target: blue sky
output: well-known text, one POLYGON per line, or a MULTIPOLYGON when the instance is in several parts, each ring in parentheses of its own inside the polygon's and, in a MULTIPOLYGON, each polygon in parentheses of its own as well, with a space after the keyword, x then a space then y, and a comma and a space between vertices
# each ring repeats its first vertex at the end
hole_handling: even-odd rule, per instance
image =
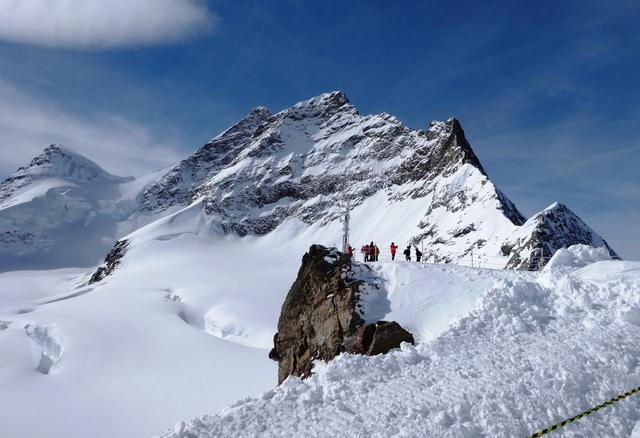
POLYGON ((116 173, 142 174, 174 163, 244 115, 253 106, 264 105, 275 111, 325 91, 343 89, 362 113, 390 112, 414 128, 424 128, 430 120, 457 116, 491 178, 527 216, 558 200, 566 204, 606 238, 624 257, 640 259, 640 138, 640 31, 640 4, 635 1, 420 2, 402 1, 288 1, 86 0, 87 8, 69 8, 64 0, 23 0, 20 12, 0 4, 0 176, 6 176, 50 143, 61 142, 86 154, 116 173))

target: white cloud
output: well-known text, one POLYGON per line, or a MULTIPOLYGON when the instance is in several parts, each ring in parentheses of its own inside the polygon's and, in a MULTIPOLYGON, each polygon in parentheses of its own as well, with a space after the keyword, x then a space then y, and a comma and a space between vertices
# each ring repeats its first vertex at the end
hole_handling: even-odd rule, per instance
POLYGON ((8 41, 50 47, 77 48, 106 48, 155 44, 185 39, 207 29, 212 25, 215 17, 202 0, 0 0, 0 39, 8 41))
POLYGON ((183 156, 173 144, 156 138, 148 128, 128 121, 121 116, 112 114, 99 114, 95 116, 76 115, 66 111, 54 103, 42 101, 26 94, 0 78, 0 180, 28 162, 50 144, 55 143, 63 144, 85 155, 112 173, 123 176, 137 176, 161 169, 175 163, 183 156))

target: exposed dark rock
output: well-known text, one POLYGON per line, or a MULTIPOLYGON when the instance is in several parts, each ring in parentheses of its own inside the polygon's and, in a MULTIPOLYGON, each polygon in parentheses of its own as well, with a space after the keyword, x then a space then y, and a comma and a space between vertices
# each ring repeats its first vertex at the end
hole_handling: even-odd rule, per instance
POLYGON ((102 266, 99 267, 93 274, 89 281, 89 284, 93 284, 99 282, 113 273, 113 272, 120 263, 126 252, 126 249, 130 242, 126 240, 121 240, 116 242, 112 250, 108 253, 102 266))
POLYGON ((364 329, 364 336, 362 344, 366 349, 364 354, 371 355, 384 354, 394 348, 397 348, 402 342, 415 343, 413 335, 404 329, 396 322, 379 321, 375 323, 366 325, 364 329))
POLYGON ((559 203, 555 203, 543 211, 529 219, 523 227, 527 232, 501 244, 501 252, 510 256, 506 267, 513 269, 530 269, 531 258, 530 254, 535 254, 543 260, 534 263, 542 267, 558 249, 578 244, 583 244, 595 247, 605 246, 612 258, 619 258, 613 249, 572 211, 564 205, 559 203))
POLYGON ((357 310, 361 285, 363 281, 355 277, 351 269, 351 259, 336 250, 317 245, 313 245, 303 258, 299 273, 284 302, 278 324, 278 331, 274 337, 274 347, 269 354, 270 358, 279 362, 278 382, 283 382, 290 374, 304 378, 311 375, 314 360, 330 360, 343 352, 372 355, 383 353, 400 346, 401 342, 414 343, 414 337, 395 322, 379 321, 368 325, 357 310))

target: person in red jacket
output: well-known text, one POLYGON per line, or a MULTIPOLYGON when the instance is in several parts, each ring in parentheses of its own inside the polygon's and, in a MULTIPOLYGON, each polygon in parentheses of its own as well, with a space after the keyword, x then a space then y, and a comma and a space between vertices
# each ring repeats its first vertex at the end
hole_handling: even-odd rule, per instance
POLYGON ((369 260, 369 245, 366 245, 366 244, 362 247, 362 251, 364 255, 364 262, 368 262, 369 260))
POLYGON ((393 260, 395 260, 395 257, 398 247, 394 242, 391 242, 390 248, 392 259, 393 260))

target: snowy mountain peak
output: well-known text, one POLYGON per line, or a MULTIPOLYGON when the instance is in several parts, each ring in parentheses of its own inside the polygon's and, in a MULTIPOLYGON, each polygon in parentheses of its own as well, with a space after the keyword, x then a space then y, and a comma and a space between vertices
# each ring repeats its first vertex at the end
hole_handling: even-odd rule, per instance
POLYGON ((9 267, 20 268, 74 266, 96 262, 112 244, 110 237, 114 232, 117 223, 127 216, 131 203, 121 202, 121 187, 134 179, 115 176, 107 172, 88 158, 62 145, 50 145, 26 166, 22 167, 0 184, 0 270, 9 267))
POLYGON ((434 167, 434 170, 440 171, 455 164, 463 164, 468 163, 475 167, 484 175, 486 175, 485 171, 467 139, 460 123, 456 118, 451 117, 446 121, 432 121, 427 131, 427 137, 430 139, 440 138, 444 140, 438 143, 435 148, 431 151, 431 160, 430 167, 434 167))
MULTIPOLYGON (((487 180, 486 174, 470 145, 460 124, 455 118, 431 124, 428 131, 412 130, 390 114, 360 115, 343 92, 335 91, 303 101, 273 115, 265 109, 254 110, 244 119, 220 135, 145 189, 140 198, 144 210, 156 211, 202 199, 207 213, 216 219, 222 229, 243 235, 249 233, 264 234, 274 229, 286 219, 297 218, 307 224, 318 223, 325 224, 336 219, 342 213, 335 207, 349 203, 355 207, 377 193, 386 192, 385 198, 397 200, 433 196, 439 179, 452 177, 461 172, 468 176, 472 174, 461 170, 466 164, 475 168, 481 178, 487 180)), ((481 190, 510 222, 518 224, 525 221, 511 203, 490 184, 481 190)), ((451 204, 458 195, 445 191, 437 202, 451 204)))
POLYGON ((604 247, 614 259, 618 257, 614 250, 609 246, 605 240, 594 231, 575 213, 562 203, 555 202, 547 208, 533 216, 523 224, 505 244, 503 251, 509 255, 508 267, 517 268, 527 268, 529 263, 542 257, 544 262, 554 254, 558 249, 580 244, 596 247, 604 247))
POLYGON ((326 109, 336 109, 345 106, 352 106, 349 99, 343 91, 334 91, 321 94, 305 101, 301 101, 293 107, 312 107, 326 109))
POLYGON ((41 154, 31 160, 29 165, 21 167, 13 174, 0 184, 0 203, 13 195, 16 191, 37 180, 56 178, 82 183, 87 182, 93 182, 99 179, 112 182, 128 182, 131 178, 118 177, 107 172, 96 163, 71 149, 59 144, 52 144, 43 150, 41 154))
POLYGON ((33 159, 27 168, 21 168, 18 172, 28 172, 42 176, 66 177, 89 181, 95 180, 100 176, 105 176, 111 178, 118 178, 103 170, 99 165, 82 155, 73 150, 62 145, 54 144, 45 148, 42 154, 33 159))
POLYGON ((556 201, 543 210, 543 212, 551 211, 555 210, 562 211, 566 210, 573 214, 574 213, 569 210, 565 205, 560 203, 556 201))
POLYGON ((285 117, 294 120, 301 120, 306 119, 321 118, 326 121, 340 113, 347 114, 354 116, 358 114, 356 108, 352 105, 344 92, 340 91, 333 91, 335 92, 325 93, 302 102, 296 104, 290 108, 279 113, 285 117))

